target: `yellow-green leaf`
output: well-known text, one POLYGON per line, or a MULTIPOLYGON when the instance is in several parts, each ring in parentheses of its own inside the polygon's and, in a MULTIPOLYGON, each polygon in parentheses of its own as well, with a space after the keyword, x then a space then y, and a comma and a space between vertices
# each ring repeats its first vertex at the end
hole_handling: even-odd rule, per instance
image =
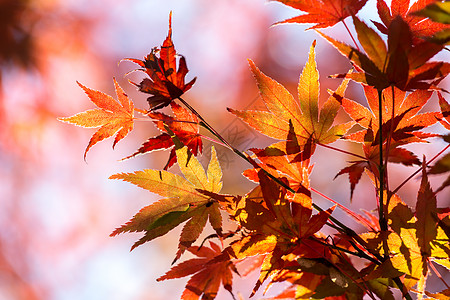
POLYGON ((144 208, 127 223, 114 231, 111 235, 115 235, 125 232, 145 232, 144 236, 134 245, 132 249, 143 243, 165 234, 183 222, 187 221, 181 233, 178 253, 176 259, 197 240, 208 220, 217 234, 221 234, 222 221, 219 208, 219 204, 198 190, 208 191, 216 193, 220 191, 222 174, 215 150, 211 151, 212 155, 208 170, 208 177, 196 157, 191 154, 186 146, 176 150, 178 164, 185 178, 166 171, 152 170, 145 170, 132 173, 123 173, 112 175, 109 179, 119 179, 129 182, 166 198, 144 208))

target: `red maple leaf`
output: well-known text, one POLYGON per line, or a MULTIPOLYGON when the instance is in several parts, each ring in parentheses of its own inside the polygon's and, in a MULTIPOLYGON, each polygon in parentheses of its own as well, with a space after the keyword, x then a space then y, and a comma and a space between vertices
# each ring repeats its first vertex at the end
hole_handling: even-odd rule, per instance
POLYGON ((354 15, 364 6, 367 0, 290 0, 275 0, 299 10, 306 12, 306 14, 291 18, 277 24, 286 23, 315 23, 317 24, 307 29, 321 28, 330 27, 343 20, 349 16, 354 15))
POLYGON ((167 36, 160 48, 153 48, 149 54, 143 60, 133 59, 125 59, 136 63, 144 69, 137 69, 146 73, 150 78, 143 79, 140 84, 135 84, 141 92, 147 93, 152 95, 147 100, 150 106, 150 110, 157 110, 170 104, 175 99, 179 97, 192 87, 196 78, 185 84, 185 77, 188 72, 186 61, 184 57, 176 53, 172 39, 171 14, 169 20, 169 31, 167 36), (180 57, 177 71, 177 56, 180 57))
POLYGON ((149 153, 156 150, 167 149, 172 148, 167 162, 164 168, 165 171, 177 162, 173 139, 171 137, 166 131, 165 125, 178 137, 182 144, 186 145, 193 155, 197 156, 202 150, 203 146, 201 137, 199 131, 198 118, 194 115, 174 102, 171 102, 171 107, 175 117, 171 117, 162 113, 148 113, 147 115, 156 121, 155 122, 159 130, 164 132, 158 136, 152 137, 142 144, 140 148, 135 153, 123 159, 127 159, 135 156, 141 154, 149 153))
POLYGON ((215 299, 221 283, 232 295, 232 272, 239 274, 233 262, 230 260, 228 255, 222 253, 220 247, 214 243, 210 242, 211 249, 205 246, 199 247, 194 245, 187 250, 198 257, 183 262, 175 266, 164 275, 158 278, 157 281, 169 279, 179 278, 192 275, 181 297, 182 300, 195 300, 200 298, 206 300, 215 299))
POLYGON ((420 40, 424 38, 429 38, 440 31, 450 28, 450 25, 441 23, 434 22, 428 18, 413 13, 424 8, 428 5, 437 1, 433 0, 416 1, 410 8, 410 0, 392 0, 390 9, 384 0, 377 0, 377 5, 378 13, 383 24, 373 21, 373 22, 382 33, 388 34, 388 29, 393 20, 399 15, 409 25, 413 38, 414 43, 420 43, 420 40))

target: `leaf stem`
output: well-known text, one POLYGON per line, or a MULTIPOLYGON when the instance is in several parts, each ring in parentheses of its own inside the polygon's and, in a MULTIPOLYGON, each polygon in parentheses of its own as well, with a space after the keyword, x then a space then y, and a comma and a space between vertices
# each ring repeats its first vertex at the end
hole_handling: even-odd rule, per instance
POLYGON ((331 146, 325 144, 319 143, 317 141, 317 144, 323 147, 333 150, 349 155, 354 156, 358 158, 362 159, 366 161, 367 159, 366 157, 350 152, 342 149, 331 146))
POLYGON ((347 24, 346 24, 344 19, 343 18, 342 22, 344 25, 351 38, 355 45, 358 51, 360 51, 360 49, 356 41, 348 27, 347 24))
POLYGON ((378 90, 378 108, 379 116, 378 114, 379 122, 379 164, 378 168, 379 174, 379 222, 381 231, 387 231, 387 222, 385 218, 384 209, 384 193, 385 169, 383 151, 383 139, 382 128, 383 122, 382 118, 383 114, 382 115, 383 110, 382 105, 382 90, 378 90))
POLYGON ((311 187, 310 186, 311 191, 312 191, 319 195, 338 206, 342 210, 356 220, 367 227, 371 230, 375 231, 375 229, 365 220, 360 216, 349 209, 343 205, 329 197, 325 195, 319 191, 311 187))
POLYGON ((200 119, 201 122, 199 124, 209 131, 215 136, 223 143, 229 148, 242 157, 246 160, 248 160, 240 151, 236 149, 223 138, 213 127, 209 125, 203 117, 191 106, 183 99, 181 97, 177 97, 195 116, 200 119), (239 153, 235 152, 238 151, 239 153))
MULTIPOLYGON (((383 90, 378 90, 378 100, 379 136, 379 164, 378 168, 379 174, 379 219, 380 228, 382 232, 386 232, 388 230, 387 221, 385 217, 384 208, 384 197, 385 175, 385 171, 386 165, 384 164, 383 145, 383 138, 382 131, 383 119, 382 94, 383 90)), ((413 300, 405 288, 402 281, 399 277, 392 278, 399 288, 401 292, 403 297, 408 300, 413 300)), ((383 239, 384 256, 383 260, 387 259, 389 254, 389 248, 386 239, 383 239)))
POLYGON ((356 248, 357 250, 357 252, 353 252, 347 249, 337 246, 333 244, 326 243, 318 239, 311 236, 311 237, 308 238, 311 239, 318 243, 329 247, 336 250, 344 252, 348 254, 362 258, 364 258, 378 265, 382 264, 377 260, 371 257, 362 251, 358 248, 356 248))
MULTIPOLYGON (((407 178, 398 186, 393 190, 392 194, 393 194, 397 193, 399 189, 403 187, 407 182, 421 171, 423 167, 422 166, 414 172, 407 178)), ((449 144, 445 147, 439 152, 431 159, 426 163, 426 167, 427 166, 433 161, 437 158, 443 153, 450 147, 450 144, 449 144)))
POLYGON ((390 199, 392 194, 389 191, 389 190, 388 168, 387 168, 390 149, 393 134, 394 130, 395 107, 395 98, 394 87, 395 86, 391 85, 392 101, 391 123, 391 125, 389 130, 389 134, 387 138, 386 146, 386 150, 384 162, 385 173, 386 189, 388 191, 387 195, 386 204, 385 206, 388 207, 389 205, 390 199))
POLYGON ((435 274, 441 281, 445 285, 447 289, 450 289, 450 287, 439 272, 433 264, 432 261, 429 260, 429 258, 427 258, 428 264, 435 274))

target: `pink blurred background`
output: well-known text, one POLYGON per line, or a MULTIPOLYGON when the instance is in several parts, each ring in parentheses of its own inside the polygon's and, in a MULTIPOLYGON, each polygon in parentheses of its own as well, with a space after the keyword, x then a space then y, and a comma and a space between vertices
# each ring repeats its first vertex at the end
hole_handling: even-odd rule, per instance
MULTIPOLYGON (((257 89, 247 65, 247 58, 252 58, 264 72, 286 85, 293 93, 312 41, 318 38, 317 57, 321 81, 322 100, 326 99, 326 88, 335 88, 340 83, 326 76, 345 71, 349 63, 312 31, 304 31, 307 25, 286 25, 270 28, 271 24, 298 13, 278 3, 266 3, 262 0, 191 1, 101 0, 0 0, 0 227, 0 299, 178 299, 187 279, 158 283, 154 280, 167 271, 176 252, 178 231, 129 252, 130 247, 140 236, 131 234, 110 238, 113 229, 127 221, 141 208, 159 198, 129 184, 106 179, 112 174, 149 168, 162 169, 169 153, 155 153, 124 161, 118 160, 131 154, 148 138, 158 133, 149 122, 138 123, 133 132, 112 151, 110 140, 99 143, 87 154, 87 162, 82 161, 84 150, 94 130, 77 128, 57 121, 57 116, 68 116, 94 107, 75 81, 114 96, 112 76, 116 78, 138 108, 147 108, 146 96, 137 92, 123 75, 134 67, 130 62, 117 63, 123 58, 142 58, 155 46, 159 46, 167 35, 169 11, 173 11, 173 38, 177 51, 185 56, 190 70, 187 79, 198 77, 197 82, 185 97, 205 118, 242 150, 251 147, 263 147, 271 143, 269 139, 253 132, 225 111, 227 106, 239 109, 260 106, 257 89)), ((350 204, 347 178, 342 177, 331 183, 334 176, 345 164, 346 156, 336 155, 323 165, 318 164, 312 176, 315 188, 353 208, 374 209, 373 198, 350 204)), ((238 174, 248 166, 223 148, 217 146, 224 172, 224 193, 244 194, 252 185, 238 174)), ((247 298, 256 278, 252 275, 249 280, 239 279, 233 289, 247 298)), ((325 31, 339 39, 348 39, 342 25, 325 31)), ((361 90, 352 85, 347 94, 351 99, 361 98, 361 90)), ((374 4, 369 1, 361 16, 373 18, 374 4)), ((423 151, 430 157, 443 145, 437 142, 423 151)), ((362 199, 366 182, 356 189, 354 199, 362 199)), ((413 197, 418 191, 407 187, 402 193, 403 197, 413 197)), ((398 178, 404 178, 412 171, 400 169, 398 178)), ((228 293, 221 290, 218 299, 231 299, 228 293)), ((326 206, 330 204, 317 197, 318 204, 326 206)))

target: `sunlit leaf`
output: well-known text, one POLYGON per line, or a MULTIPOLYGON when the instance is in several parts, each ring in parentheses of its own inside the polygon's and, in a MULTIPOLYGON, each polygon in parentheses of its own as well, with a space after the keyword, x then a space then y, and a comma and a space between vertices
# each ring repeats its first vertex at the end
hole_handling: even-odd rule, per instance
POLYGON ((381 46, 382 40, 380 36, 372 29, 357 18, 353 17, 357 33, 366 54, 355 48, 334 39, 320 32, 318 33, 334 46, 339 52, 350 60, 354 65, 358 73, 353 73, 334 75, 337 77, 349 78, 355 81, 369 85, 380 91, 385 89, 390 86, 394 86, 402 90, 407 91, 415 89, 422 89, 426 90, 432 88, 446 76, 450 71, 450 65, 446 62, 428 62, 432 57, 443 49, 444 46, 422 40, 415 43, 408 23, 399 16, 391 20, 386 32, 388 35, 387 46, 381 46))
POLYGON ((367 0, 312 0, 308 1, 296 0, 274 0, 307 13, 299 16, 288 19, 276 24, 289 23, 317 23, 308 29, 330 27, 343 20, 349 16, 354 15, 364 6, 367 0))
POLYGON ((198 189, 218 193, 222 187, 221 180, 222 173, 218 163, 215 151, 212 147, 212 155, 207 175, 195 156, 191 155, 186 146, 176 150, 177 159, 184 177, 164 171, 154 170, 145 170, 132 173, 123 173, 112 175, 110 179, 120 179, 131 183, 166 198, 144 208, 127 223, 113 232, 112 236, 126 232, 145 232, 144 236, 133 245, 132 249, 166 233, 182 223, 188 220, 183 229, 180 238, 179 249, 176 259, 197 240, 208 220, 217 233, 221 234, 222 221, 219 208, 217 203, 211 202, 211 198, 196 190, 198 189))
POLYGON ((201 247, 194 246, 187 249, 192 253, 199 257, 185 261, 173 267, 164 275, 158 278, 157 281, 184 277, 192 275, 186 286, 181 297, 182 300, 205 299, 214 299, 217 295, 218 290, 221 285, 232 294, 232 273, 238 273, 234 263, 230 261, 226 255, 222 255, 219 247, 215 244, 211 242, 211 249, 205 246, 201 247))
POLYGON ((134 105, 133 103, 124 92, 115 79, 114 80, 115 89, 118 101, 115 100, 110 96, 101 92, 88 88, 79 83, 79 86, 83 89, 90 99, 98 108, 79 113, 73 116, 58 118, 58 120, 84 127, 100 127, 91 138, 84 154, 85 157, 90 148, 97 143, 116 134, 113 147, 133 129, 134 121, 134 105))
POLYGON ((147 100, 152 111, 159 109, 168 105, 175 99, 181 96, 195 84, 195 78, 186 84, 185 77, 188 72, 185 58, 176 53, 172 39, 172 24, 171 20, 172 14, 170 14, 169 21, 169 31, 167 36, 160 48, 155 48, 145 57, 143 61, 136 59, 126 59, 139 65, 143 69, 137 69, 146 73, 149 77, 142 80, 140 84, 135 84, 140 91, 152 95, 147 100), (177 57, 180 57, 177 70, 177 57))
MULTIPOLYGON (((319 75, 316 66, 314 49, 315 43, 310 48, 309 58, 303 70, 299 80, 298 89, 298 93, 299 101, 294 100, 293 96, 280 84, 264 74, 250 60, 250 66, 257 82, 261 96, 268 110, 269 111, 240 111, 229 109, 228 110, 240 118, 252 127, 264 134, 276 139, 285 140, 289 135, 293 126, 296 138, 300 146, 304 146, 310 138, 315 143, 319 143, 326 144, 334 142, 346 133, 354 123, 350 122, 342 124, 332 125, 340 106, 338 102, 332 94, 320 110, 318 105, 319 89, 319 75)), ((335 93, 342 98, 348 82, 344 81, 335 93)))

